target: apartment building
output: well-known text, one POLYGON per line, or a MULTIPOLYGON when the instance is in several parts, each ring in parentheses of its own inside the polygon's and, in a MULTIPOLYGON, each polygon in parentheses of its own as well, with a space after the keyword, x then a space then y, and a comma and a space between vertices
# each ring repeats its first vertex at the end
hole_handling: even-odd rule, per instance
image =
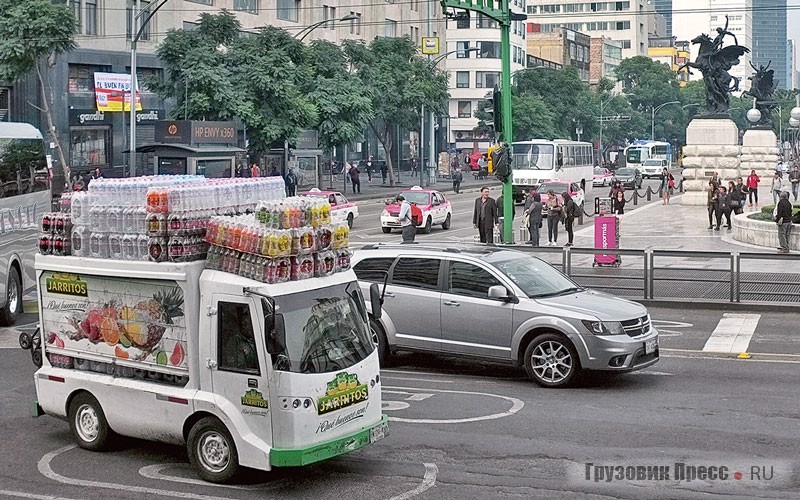
POLYGON ((536 31, 539 26, 530 22, 527 26, 527 54, 531 56, 559 64, 563 67, 571 66, 577 69, 580 79, 585 82, 590 82, 590 54, 591 40, 589 36, 563 27, 553 31, 544 33, 536 31))
POLYGON ((676 73, 676 77, 682 87, 688 83, 689 79, 688 68, 681 68, 689 59, 689 42, 683 41, 677 42, 674 37, 661 36, 663 37, 650 36, 650 46, 648 50, 648 56, 656 62, 660 62, 666 65, 676 73))
MULTIPOLYGON (((76 50, 57 58, 51 73, 51 83, 56 97, 53 112, 67 158, 75 170, 88 171, 98 167, 120 173, 126 161, 129 117, 120 112, 102 112, 97 109, 95 93, 95 73, 130 74, 132 11, 144 9, 162 2, 139 0, 66 0, 80 24, 76 50)), ((305 42, 319 38, 337 42, 348 38, 368 41, 379 36, 393 37, 408 35, 419 44, 424 36, 444 36, 439 5, 432 2, 391 0, 367 3, 357 0, 247 0, 169 0, 146 25, 138 45, 137 70, 139 77, 161 73, 164 69, 154 52, 170 29, 192 29, 202 13, 218 13, 222 8, 232 12, 247 32, 268 25, 280 27, 297 36, 308 32, 305 42)), ((39 90, 34 81, 0 82, 0 120, 25 121, 41 126, 43 119, 28 102, 39 103, 39 90)), ((142 109, 137 115, 137 146, 154 141, 154 121, 165 119, 174 103, 164 101, 144 87, 140 86, 142 109)), ((146 157, 136 162, 146 166, 146 157)))
POLYGON ((591 38, 590 45, 590 69, 589 82, 591 87, 595 89, 601 79, 605 78, 613 81, 617 81, 616 70, 622 60, 622 43, 600 36, 602 37, 591 38))
POLYGON ((528 22, 541 25, 541 32, 551 32, 563 27, 585 34, 593 38, 602 37, 621 42, 623 50, 623 58, 647 55, 649 29, 652 23, 651 19, 655 14, 654 6, 650 0, 635 0, 590 2, 582 0, 528 0, 526 7, 528 22))

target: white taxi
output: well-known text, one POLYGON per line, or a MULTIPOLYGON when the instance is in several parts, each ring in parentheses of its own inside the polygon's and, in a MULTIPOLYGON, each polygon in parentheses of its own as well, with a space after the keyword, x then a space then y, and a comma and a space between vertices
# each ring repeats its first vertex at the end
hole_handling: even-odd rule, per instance
POLYGON ((352 229, 354 221, 359 215, 358 205, 350 201, 342 194, 336 191, 324 191, 317 188, 313 188, 308 191, 299 193, 301 195, 306 196, 325 197, 331 206, 331 217, 334 222, 346 221, 352 229))

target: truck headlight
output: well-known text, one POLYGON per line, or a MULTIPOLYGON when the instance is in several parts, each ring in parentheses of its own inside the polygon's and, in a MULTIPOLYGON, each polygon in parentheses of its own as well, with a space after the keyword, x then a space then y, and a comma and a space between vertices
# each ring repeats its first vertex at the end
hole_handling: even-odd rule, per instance
POLYGON ((607 322, 586 320, 582 320, 582 322, 589 332, 595 335, 620 335, 625 334, 624 328, 620 322, 607 322))

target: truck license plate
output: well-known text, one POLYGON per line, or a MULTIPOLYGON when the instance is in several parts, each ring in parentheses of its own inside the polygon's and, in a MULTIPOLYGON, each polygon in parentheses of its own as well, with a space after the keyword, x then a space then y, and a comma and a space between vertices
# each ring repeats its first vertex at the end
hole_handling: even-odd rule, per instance
POLYGON ((375 427, 370 430, 370 442, 373 443, 381 439, 385 438, 388 434, 388 423, 384 422, 375 427))
POLYGON ((654 353, 658 346, 658 342, 657 339, 650 339, 645 342, 645 353, 648 354, 654 353))

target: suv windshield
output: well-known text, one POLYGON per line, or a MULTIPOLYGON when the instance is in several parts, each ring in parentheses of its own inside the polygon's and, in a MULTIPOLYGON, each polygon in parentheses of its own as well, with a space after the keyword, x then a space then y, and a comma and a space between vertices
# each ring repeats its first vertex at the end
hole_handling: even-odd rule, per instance
POLYGON ((485 256, 485 261, 491 264, 505 275, 530 298, 539 298, 570 293, 582 290, 580 286, 545 262, 535 257, 524 255, 514 255, 509 252, 499 252, 485 256))
POLYGON ((374 348, 365 319, 366 315, 363 306, 363 301, 357 283, 352 283, 275 298, 278 313, 283 314, 286 342, 286 354, 289 364, 287 371, 303 373, 324 373, 336 371, 355 365, 371 354, 374 348))

